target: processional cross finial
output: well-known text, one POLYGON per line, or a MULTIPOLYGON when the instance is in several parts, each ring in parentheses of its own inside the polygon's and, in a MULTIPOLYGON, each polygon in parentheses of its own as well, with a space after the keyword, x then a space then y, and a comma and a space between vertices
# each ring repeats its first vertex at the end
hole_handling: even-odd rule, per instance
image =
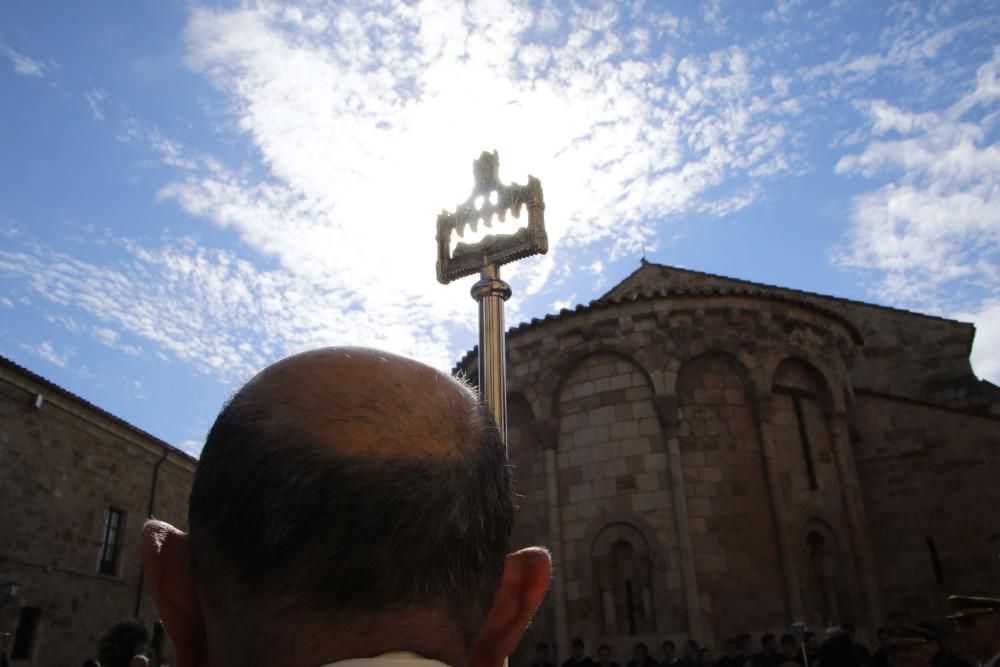
POLYGON ((504 301, 511 296, 510 286, 499 278, 499 266, 536 254, 547 254, 548 242, 544 224, 544 202, 540 180, 529 175, 527 185, 503 185, 499 179, 499 155, 495 150, 491 153, 484 152, 473 163, 474 186, 469 198, 452 212, 442 211, 437 220, 437 277, 439 282, 446 284, 458 278, 478 273, 481 279, 471 288, 471 295, 479 304, 478 376, 480 393, 484 401, 494 412, 505 447, 507 442, 504 301), (512 234, 489 234, 478 242, 469 244, 459 241, 452 250, 452 233, 462 238, 467 228, 477 233, 479 224, 491 229, 495 219, 505 223, 508 212, 519 219, 522 207, 528 209, 528 224, 512 234))

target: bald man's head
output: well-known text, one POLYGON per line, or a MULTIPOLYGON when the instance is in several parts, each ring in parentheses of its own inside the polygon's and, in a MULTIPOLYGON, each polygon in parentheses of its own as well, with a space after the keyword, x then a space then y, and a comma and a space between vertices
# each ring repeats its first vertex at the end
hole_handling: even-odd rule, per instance
POLYGON ((195 580, 201 597, 220 619, 233 619, 233 641, 244 645, 254 619, 273 624, 277 615, 345 619, 384 612, 433 611, 449 615, 463 642, 470 643, 488 612, 503 570, 513 515, 510 474, 492 417, 467 388, 447 375, 409 359, 365 349, 329 348, 290 357, 264 370, 241 389, 221 412, 210 432, 199 463, 190 502, 190 522, 195 580))
POLYGON ((277 430, 292 426, 317 443, 322 443, 341 456, 367 456, 381 458, 457 457, 468 454, 482 442, 484 424, 478 401, 470 390, 450 376, 414 360, 366 348, 325 348, 289 357, 265 369, 244 386, 232 402, 257 407, 263 421, 277 430))

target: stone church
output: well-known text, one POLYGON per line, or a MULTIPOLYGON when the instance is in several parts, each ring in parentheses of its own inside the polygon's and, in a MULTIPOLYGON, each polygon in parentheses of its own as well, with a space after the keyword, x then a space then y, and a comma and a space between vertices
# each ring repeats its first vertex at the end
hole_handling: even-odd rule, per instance
MULTIPOLYGON (((514 546, 541 544, 551 548, 555 572, 552 588, 514 662, 526 665, 536 641, 553 642, 562 660, 573 637, 585 638, 589 653, 606 641, 619 662, 629 659, 633 644, 647 642, 655 658, 664 638, 716 646, 738 633, 784 632, 797 621, 820 633, 830 624, 853 623, 870 644, 877 626, 895 621, 942 621, 947 594, 1000 591, 1000 388, 976 378, 969 362, 974 325, 911 312, 644 262, 639 269, 595 302, 513 327, 507 336, 509 444, 519 496, 514 546)), ((470 351, 455 369, 475 377, 476 355, 470 351)))

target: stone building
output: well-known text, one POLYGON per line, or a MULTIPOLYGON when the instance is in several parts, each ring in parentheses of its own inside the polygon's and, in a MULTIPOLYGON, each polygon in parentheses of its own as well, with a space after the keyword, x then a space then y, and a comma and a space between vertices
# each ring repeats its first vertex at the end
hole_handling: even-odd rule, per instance
POLYGON ((143 585, 138 552, 139 527, 151 514, 181 527, 186 526, 188 498, 195 464, 194 458, 0 356, 0 632, 9 633, 5 640, 12 666, 66 667, 96 656, 98 641, 116 622, 138 618, 153 630, 154 642, 163 644, 164 662, 170 662, 169 647, 155 621, 159 618, 143 585), (17 585, 16 595, 11 595, 10 582, 17 585))
MULTIPOLYGON (((614 647, 616 660, 627 660, 635 642, 646 642, 657 657, 661 640, 694 638, 713 647, 737 633, 783 632, 796 620, 820 631, 830 623, 853 622, 870 642, 875 627, 889 621, 940 621, 949 592, 1000 591, 1000 464, 1000 388, 974 377, 969 361, 974 325, 932 316, 643 262, 641 267, 597 301, 513 327, 508 336, 509 443, 520 497, 514 545, 544 544, 551 548, 555 567, 553 586, 514 662, 525 665, 536 640, 554 642, 562 659, 573 636, 586 638, 589 651, 604 641, 614 647)), ((475 377, 476 354, 470 353, 455 368, 475 377)))

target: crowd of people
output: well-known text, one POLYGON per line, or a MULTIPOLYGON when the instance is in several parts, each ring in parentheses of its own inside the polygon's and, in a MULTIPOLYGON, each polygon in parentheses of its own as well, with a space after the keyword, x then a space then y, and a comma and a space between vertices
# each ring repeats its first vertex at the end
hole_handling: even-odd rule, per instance
MULTIPOLYGON (((821 642, 816 633, 807 631, 799 636, 787 633, 780 636, 770 633, 762 634, 758 646, 750 634, 743 633, 726 640, 721 652, 702 645, 690 638, 679 647, 673 640, 662 641, 659 656, 651 655, 648 644, 638 643, 633 646, 631 657, 625 667, 942 667, 972 667, 970 663, 955 656, 946 649, 938 632, 933 625, 902 625, 877 630, 878 646, 874 653, 854 638, 855 629, 850 623, 827 629, 825 639, 821 642)), ((601 644, 596 649, 596 658, 587 654, 586 644, 581 637, 571 641, 571 656, 564 661, 561 667, 620 667, 609 644, 601 644)), ((530 667, 558 667, 550 659, 550 646, 546 641, 536 644, 535 660, 530 667)))

